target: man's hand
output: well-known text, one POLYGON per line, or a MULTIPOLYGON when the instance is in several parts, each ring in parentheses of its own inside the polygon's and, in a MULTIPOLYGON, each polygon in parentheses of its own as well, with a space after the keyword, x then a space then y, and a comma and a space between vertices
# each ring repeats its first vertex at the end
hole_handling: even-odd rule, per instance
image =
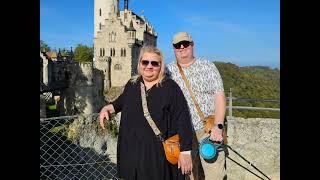
POLYGON ((182 174, 190 174, 192 170, 192 162, 191 155, 189 154, 185 154, 181 153, 179 154, 178 163, 178 169, 181 168, 182 174))
POLYGON ((100 122, 100 126, 103 128, 101 129, 105 129, 104 125, 104 121, 105 119, 109 120, 109 113, 113 113, 115 112, 114 108, 112 104, 111 104, 104 106, 101 110, 99 114, 100 114, 99 116, 100 122))
POLYGON ((218 128, 215 126, 214 126, 211 131, 210 138, 210 140, 218 142, 220 142, 224 139, 223 138, 222 134, 223 130, 218 128))

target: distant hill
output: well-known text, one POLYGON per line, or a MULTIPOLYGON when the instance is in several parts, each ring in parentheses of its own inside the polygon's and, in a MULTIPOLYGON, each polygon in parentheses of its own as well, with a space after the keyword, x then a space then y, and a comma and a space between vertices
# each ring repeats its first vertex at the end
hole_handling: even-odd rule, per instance
MULTIPOLYGON (((280 69, 272 69, 268 67, 262 66, 254 66, 240 67, 235 64, 215 61, 212 63, 214 63, 218 69, 224 82, 224 87, 226 96, 229 96, 229 91, 232 87, 232 96, 238 98, 280 100, 280 69)), ((239 117, 250 118, 280 118, 280 114, 279 111, 245 110, 233 110, 233 116, 239 117)), ((280 103, 270 102, 248 101, 233 101, 233 105, 258 107, 279 108, 280 103)), ((109 91, 105 92, 106 100, 107 102, 111 102, 121 94, 123 90, 123 87, 111 87, 109 91)), ((228 110, 226 113, 228 114, 228 110)))
MULTIPOLYGON (((224 82, 224 87, 226 96, 229 96, 229 91, 232 87, 232 96, 238 98, 280 100, 280 70, 264 66, 252 66, 240 67, 235 64, 215 61, 213 62, 218 69, 224 82)), ((233 110, 233 115, 235 116, 248 118, 249 117, 253 117, 280 118, 280 114, 279 111, 266 111, 258 110, 260 111, 246 110, 233 110)), ((270 102, 248 101, 233 101, 233 105, 249 106, 258 107, 266 107, 279 108, 281 103, 270 102)))

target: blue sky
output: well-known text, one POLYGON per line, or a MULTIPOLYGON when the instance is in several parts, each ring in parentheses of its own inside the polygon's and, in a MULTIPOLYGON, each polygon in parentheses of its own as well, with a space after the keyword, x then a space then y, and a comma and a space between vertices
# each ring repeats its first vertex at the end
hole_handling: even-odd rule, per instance
MULTIPOLYGON (((195 56, 200 57, 204 57, 211 61, 217 61, 230 62, 240 66, 251 66, 255 65, 268 66, 274 68, 280 68, 280 0, 170 0, 129 0, 129 8, 139 15, 143 14, 146 18, 154 27, 158 35, 157 45, 163 52, 167 63, 175 59, 174 58, 171 42, 172 36, 179 31, 186 31, 191 34, 195 42, 195 56)), ((40 39, 45 41, 52 48, 67 48, 74 47, 78 44, 93 46, 93 28, 94 21, 93 17, 94 5, 94 0, 40 0, 40 39)), ((123 0, 120 0, 120 10, 123 10, 123 0)))

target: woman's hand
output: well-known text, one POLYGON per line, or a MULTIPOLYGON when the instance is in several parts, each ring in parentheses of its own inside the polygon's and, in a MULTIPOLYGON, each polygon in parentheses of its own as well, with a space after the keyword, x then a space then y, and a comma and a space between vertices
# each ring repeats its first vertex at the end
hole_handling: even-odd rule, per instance
POLYGON ((187 174, 187 175, 191 173, 192 169, 192 162, 191 155, 189 154, 180 153, 179 155, 178 162, 178 169, 181 168, 182 174, 187 174))
POLYGON ((109 120, 109 112, 110 114, 115 112, 114 108, 112 104, 110 104, 105 106, 101 109, 101 110, 99 114, 101 115, 99 115, 100 123, 100 127, 101 125, 102 129, 105 129, 104 125, 104 121, 105 119, 109 120))

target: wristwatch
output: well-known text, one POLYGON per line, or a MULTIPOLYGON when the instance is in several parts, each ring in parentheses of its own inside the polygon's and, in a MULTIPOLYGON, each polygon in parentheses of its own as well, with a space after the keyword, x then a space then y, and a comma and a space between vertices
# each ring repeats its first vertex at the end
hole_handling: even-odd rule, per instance
POLYGON ((220 129, 223 129, 224 125, 223 127, 223 124, 219 123, 220 124, 216 124, 214 125, 220 129))

